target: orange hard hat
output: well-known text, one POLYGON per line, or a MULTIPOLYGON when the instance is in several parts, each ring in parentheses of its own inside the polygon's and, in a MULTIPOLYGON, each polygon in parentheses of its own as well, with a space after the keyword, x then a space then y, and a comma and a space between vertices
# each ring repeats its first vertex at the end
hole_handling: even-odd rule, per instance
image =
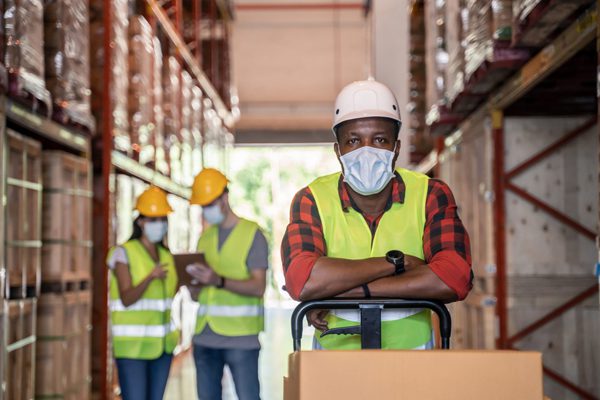
POLYGON ((138 197, 135 209, 142 215, 148 217, 164 217, 173 211, 167 199, 167 194, 161 189, 155 186, 151 186, 138 197))
POLYGON ((192 195, 190 200, 190 204, 205 206, 211 203, 223 194, 228 183, 228 180, 223 173, 213 168, 205 168, 195 177, 192 189, 192 195))

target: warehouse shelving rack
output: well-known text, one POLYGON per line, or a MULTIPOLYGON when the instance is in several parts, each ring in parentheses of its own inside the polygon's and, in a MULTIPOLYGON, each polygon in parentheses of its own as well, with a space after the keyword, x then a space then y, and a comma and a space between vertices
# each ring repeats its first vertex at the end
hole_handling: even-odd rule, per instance
MULTIPOLYGON (((113 398, 113 371, 110 353, 110 341, 108 329, 108 278, 103 258, 112 244, 114 235, 111 225, 114 204, 115 174, 125 174, 160 187, 169 193, 188 200, 191 190, 147 166, 142 165, 113 147, 113 137, 114 129, 111 112, 110 70, 112 50, 110 36, 105 34, 104 43, 103 114, 101 127, 92 147, 94 166, 94 260, 93 270, 94 290, 93 313, 93 358, 94 392, 104 398, 113 398)), ((219 119, 224 132, 232 128, 239 117, 236 98, 229 93, 229 61, 227 47, 219 50, 217 42, 219 35, 228 43, 228 23, 234 18, 229 0, 206 0, 190 2, 179 0, 139 0, 145 7, 145 15, 155 32, 159 28, 180 63, 191 75, 203 92, 204 102, 202 113, 206 119, 205 106, 214 109, 213 118, 219 119), (192 35, 184 29, 184 5, 187 12, 186 16, 192 16, 192 35), (208 41, 207 52, 203 53, 200 43, 208 41), (208 29, 203 29, 207 23, 208 29)), ((102 0, 104 32, 111 32, 111 0, 102 0)), ((203 147, 208 141, 204 138, 203 147)), ((202 131, 203 138, 207 132, 202 131)))
MULTIPOLYGON (((560 211, 514 184, 511 179, 534 165, 597 124, 600 94, 594 86, 583 89, 576 70, 563 70, 564 75, 570 75, 571 82, 555 82, 557 76, 553 74, 569 63, 574 64, 588 63, 586 71, 591 72, 600 62, 599 56, 589 57, 590 53, 600 51, 600 20, 598 16, 600 1, 588 9, 568 19, 568 24, 555 39, 541 49, 498 88, 490 94, 482 105, 462 116, 447 113, 430 119, 429 124, 442 135, 451 132, 444 140, 444 147, 449 150, 460 143, 464 132, 471 130, 470 124, 486 115, 490 117, 493 140, 493 156, 494 228, 496 263, 495 268, 495 287, 497 330, 496 347, 502 349, 516 349, 516 343, 529 336, 583 302, 598 294, 599 289, 597 284, 582 291, 512 335, 507 334, 509 321, 507 259, 505 194, 510 192, 541 210, 590 240, 598 242, 597 232, 593 232, 560 211), (504 116, 550 115, 554 112, 559 115, 595 115, 565 135, 507 172, 504 167, 505 145, 504 116), (542 85, 550 79, 563 90, 564 98, 552 99, 550 90, 542 85), (542 101, 532 101, 531 93, 542 101), (551 102, 560 103, 560 110, 558 105, 553 107, 551 102)), ((548 24, 536 26, 536 21, 555 18, 564 25, 564 14, 556 13, 557 7, 570 7, 571 11, 589 2, 575 0, 562 2, 556 1, 541 2, 519 38, 527 37, 530 45, 538 45, 547 38, 548 24)), ((597 399, 596 395, 588 392, 579 385, 544 365, 544 375, 583 399, 597 399)), ((417 170, 427 173, 439 166, 441 150, 436 148, 417 165, 417 170)), ((600 75, 596 81, 600 89, 600 75)))
POLYGON ((7 129, 11 129, 26 137, 40 141, 43 149, 59 149, 86 157, 90 157, 91 142, 88 135, 59 124, 50 119, 30 111, 24 106, 0 94, 0 156, 2 163, 0 169, 0 196, 3 200, 0 204, 0 222, 3 229, 0 229, 0 320, 0 358, 0 399, 6 398, 9 381, 8 371, 12 368, 8 362, 9 353, 23 350, 28 359, 22 361, 29 366, 31 372, 27 382, 19 382, 26 386, 21 387, 24 396, 29 393, 33 397, 35 370, 35 345, 37 337, 36 324, 36 301, 40 291, 40 281, 39 270, 36 287, 26 291, 20 291, 12 293, 6 285, 5 244, 5 234, 6 190, 7 180, 6 173, 7 129), (11 304, 21 309, 26 306, 31 309, 30 320, 25 322, 20 316, 20 321, 23 325, 28 324, 28 332, 21 332, 22 336, 16 341, 11 342, 8 337, 8 333, 14 329, 24 329, 17 326, 12 327, 9 316, 9 308, 11 304))

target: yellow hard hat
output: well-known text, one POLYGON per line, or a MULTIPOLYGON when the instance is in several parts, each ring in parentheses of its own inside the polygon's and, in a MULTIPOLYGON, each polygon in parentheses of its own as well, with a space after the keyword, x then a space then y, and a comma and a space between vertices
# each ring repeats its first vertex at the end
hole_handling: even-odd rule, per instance
POLYGON ((159 188, 155 186, 151 186, 138 197, 135 209, 142 215, 148 217, 164 217, 173 211, 167 199, 167 194, 159 188))
POLYGON ((213 168, 205 168, 195 177, 192 189, 192 195, 189 203, 202 206, 208 205, 221 196, 227 186, 228 181, 224 174, 213 168))

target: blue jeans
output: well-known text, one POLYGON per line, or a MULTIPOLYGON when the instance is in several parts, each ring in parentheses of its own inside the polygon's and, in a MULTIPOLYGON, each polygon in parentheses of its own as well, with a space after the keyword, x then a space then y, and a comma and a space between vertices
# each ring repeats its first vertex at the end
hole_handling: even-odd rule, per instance
POLYGON ((153 360, 146 360, 119 358, 116 359, 119 380, 121 391, 122 400, 162 400, 166 386, 172 359, 172 355, 164 353, 161 357, 153 360))
POLYGON ((250 350, 230 349, 217 349, 194 345, 194 355, 196 367, 198 395, 200 400, 222 400, 222 381, 224 366, 228 365, 231 371, 235 386, 236 393, 239 400, 260 400, 260 387, 258 375, 258 367, 259 349, 250 350))

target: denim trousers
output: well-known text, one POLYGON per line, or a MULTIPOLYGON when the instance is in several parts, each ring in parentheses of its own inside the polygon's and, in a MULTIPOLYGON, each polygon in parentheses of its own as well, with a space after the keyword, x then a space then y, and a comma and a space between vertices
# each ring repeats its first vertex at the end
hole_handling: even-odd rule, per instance
POLYGON ((164 353, 161 357, 153 360, 146 360, 119 358, 116 359, 119 381, 121 389, 121 395, 123 400, 162 400, 166 386, 172 359, 172 355, 164 353))
POLYGON ((194 356, 196 367, 198 395, 200 400, 222 400, 222 378, 225 365, 229 366, 233 379, 236 393, 239 400, 260 400, 260 387, 258 373, 258 369, 259 349, 246 350, 238 349, 224 349, 212 348, 194 345, 194 356))

